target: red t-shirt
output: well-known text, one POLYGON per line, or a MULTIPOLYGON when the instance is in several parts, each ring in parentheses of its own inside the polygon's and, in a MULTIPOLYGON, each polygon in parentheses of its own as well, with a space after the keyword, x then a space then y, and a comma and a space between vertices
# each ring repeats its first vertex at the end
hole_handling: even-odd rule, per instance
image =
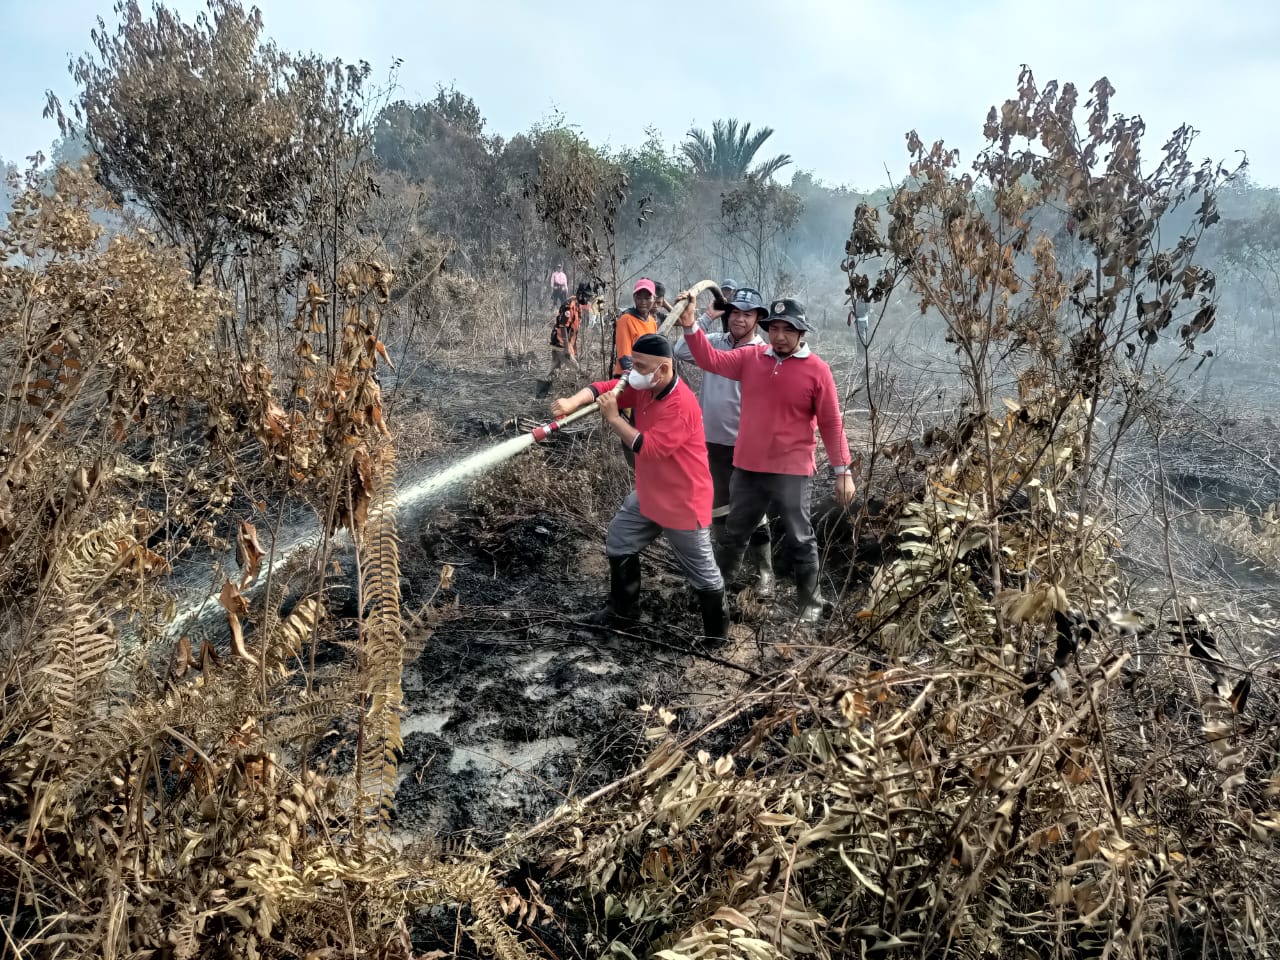
POLYGON ((815 472, 815 427, 820 431, 831 466, 847 466, 851 460, 841 414, 838 392, 829 365, 805 349, 786 359, 778 359, 767 345, 746 346, 730 351, 716 350, 697 326, 685 334, 685 342, 697 365, 704 370, 742 383, 742 402, 738 437, 734 453, 734 466, 748 471, 808 476, 815 472))
MULTIPOLYGON (((635 485, 641 513, 664 528, 676 530, 693 530, 710 527, 713 492, 706 451, 701 412, 696 396, 681 378, 677 377, 659 395, 647 390, 638 391, 626 386, 618 398, 620 409, 633 408, 635 426, 643 438, 636 456, 635 485)), ((592 388, 597 395, 612 390, 617 383, 615 379, 593 383, 592 388)))

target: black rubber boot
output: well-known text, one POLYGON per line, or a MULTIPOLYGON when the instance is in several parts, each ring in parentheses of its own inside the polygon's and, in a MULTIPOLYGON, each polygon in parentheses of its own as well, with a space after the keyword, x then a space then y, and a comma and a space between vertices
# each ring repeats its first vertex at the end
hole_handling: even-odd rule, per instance
POLYGON ((535 396, 538 398, 545 398, 550 392, 552 385, 552 381, 548 380, 538 380, 536 387, 535 396))
POLYGON ((722 543, 714 547, 715 558, 725 584, 725 589, 733 591, 741 588, 737 581, 743 555, 743 550, 729 547, 722 543))
POLYGON ((640 616, 639 599, 641 583, 641 571, 639 554, 633 554, 620 557, 610 557, 610 592, 609 599, 604 608, 588 616, 585 622, 601 626, 613 626, 638 620, 640 616))
POLYGON ((723 589, 711 590, 697 591, 698 599, 703 622, 703 636, 707 642, 714 643, 726 642, 729 619, 723 589))
POLYGON ((758 542, 752 542, 748 548, 748 557, 755 564, 757 572, 754 587, 755 596, 760 599, 771 599, 774 595, 775 580, 772 562, 772 546, 769 540, 763 540, 758 542))
POLYGON ((802 568, 795 572, 797 591, 797 615, 799 620, 803 622, 816 622, 821 618, 824 611, 824 601, 819 592, 819 570, 815 568, 802 568))

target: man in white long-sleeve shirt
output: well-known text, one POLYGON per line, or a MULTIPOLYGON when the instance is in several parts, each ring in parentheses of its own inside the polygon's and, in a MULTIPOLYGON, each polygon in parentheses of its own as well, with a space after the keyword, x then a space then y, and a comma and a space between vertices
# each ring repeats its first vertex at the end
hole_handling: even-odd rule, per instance
MULTIPOLYGON (((718 542, 730 510, 729 482, 733 472, 734 450, 738 436, 741 402, 741 390, 739 382, 703 371, 699 398, 702 411, 708 459, 713 485, 712 540, 718 542)), ((723 331, 708 333, 708 340, 715 349, 727 351, 750 345, 764 345, 757 328, 759 321, 769 313, 760 292, 745 287, 735 290, 723 314, 723 331)), ((754 592, 763 599, 773 595, 773 579, 770 530, 766 519, 752 535, 748 549, 749 558, 758 569, 754 592)), ((694 358, 682 339, 676 344, 674 355, 677 359, 692 363, 694 358)))

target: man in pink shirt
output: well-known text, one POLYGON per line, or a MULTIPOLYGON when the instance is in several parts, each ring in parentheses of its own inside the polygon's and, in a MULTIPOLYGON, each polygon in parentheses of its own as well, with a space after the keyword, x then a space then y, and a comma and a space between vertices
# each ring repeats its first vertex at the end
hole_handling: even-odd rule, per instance
POLYGON ((550 280, 552 288, 551 294, 553 305, 558 309, 568 298, 568 280, 567 276, 563 270, 562 266, 558 265, 551 275, 550 280))
POLYGON ((818 590, 819 556, 810 516, 810 496, 815 468, 815 426, 820 433, 836 478, 835 495, 840 504, 851 504, 855 493, 838 394, 830 368, 803 341, 810 328, 802 305, 794 299, 775 299, 760 325, 767 332, 769 343, 728 351, 715 350, 696 322, 696 308, 690 300, 680 318, 688 351, 701 369, 741 383, 741 413, 730 484, 730 511, 716 556, 724 581, 732 584, 750 537, 772 502, 778 510, 784 533, 784 547, 790 551, 801 620, 816 621, 822 613, 823 601, 818 590))

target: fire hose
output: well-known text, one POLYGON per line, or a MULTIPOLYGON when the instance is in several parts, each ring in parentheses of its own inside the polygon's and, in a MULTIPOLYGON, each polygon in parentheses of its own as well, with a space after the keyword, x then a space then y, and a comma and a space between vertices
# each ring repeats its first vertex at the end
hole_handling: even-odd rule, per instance
MULTIPOLYGON (((685 296, 677 299, 667 317, 656 333, 665 336, 674 325, 690 299, 696 303, 697 297, 709 289, 717 302, 723 302, 723 294, 714 280, 703 280, 693 285, 685 296)), ((599 409, 596 404, 590 404, 564 416, 537 427, 530 432, 535 442, 543 442, 553 433, 599 409)), ((610 392, 615 397, 620 394, 627 384, 627 378, 624 373, 610 392)))

